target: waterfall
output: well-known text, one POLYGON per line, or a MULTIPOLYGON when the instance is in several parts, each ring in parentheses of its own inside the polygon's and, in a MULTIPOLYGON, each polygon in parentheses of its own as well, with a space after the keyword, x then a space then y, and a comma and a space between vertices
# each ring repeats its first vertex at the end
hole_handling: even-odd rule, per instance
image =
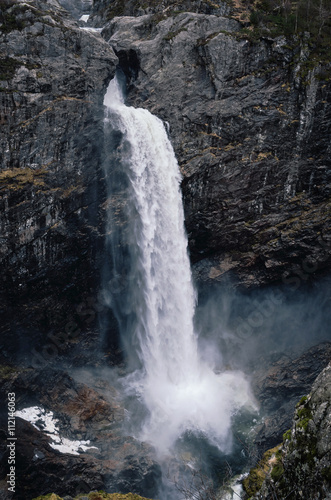
MULTIPOLYGON (((217 375, 199 356, 197 338, 194 329, 195 293, 191 278, 180 186, 181 177, 175 155, 162 121, 146 110, 126 106, 118 80, 115 78, 110 84, 105 97, 106 114, 105 121, 120 138, 118 148, 128 187, 129 197, 127 209, 129 216, 129 232, 132 238, 130 273, 125 307, 122 316, 128 315, 128 308, 134 311, 134 320, 130 327, 130 341, 126 348, 134 350, 140 361, 140 367, 126 380, 149 411, 141 430, 138 438, 152 442, 161 453, 167 452, 179 437, 187 430, 202 433, 224 450, 230 445, 231 418, 236 409, 250 401, 249 385, 243 374, 229 371, 217 375)), ((105 167, 111 169, 112 165, 105 167)))

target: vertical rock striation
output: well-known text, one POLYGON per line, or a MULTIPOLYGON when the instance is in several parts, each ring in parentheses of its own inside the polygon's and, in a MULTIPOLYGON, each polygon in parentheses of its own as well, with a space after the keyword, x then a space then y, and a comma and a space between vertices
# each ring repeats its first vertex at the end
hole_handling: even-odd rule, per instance
POLYGON ((31 350, 34 342, 42 345, 41 337, 47 333, 62 334, 55 349, 61 350, 67 339, 78 306, 90 289, 99 285, 98 274, 101 266, 97 261, 102 244, 104 195, 100 162, 103 120, 103 95, 108 81, 113 77, 117 59, 111 48, 96 34, 80 30, 77 24, 67 18, 67 14, 55 0, 46 2, 35 1, 27 3, 9 1, 1 3, 1 23, 0 27, 1 65, 0 111, 1 123, 0 146, 1 168, 0 172, 1 236, 0 254, 2 273, 0 293, 2 318, 1 325, 2 348, 4 353, 12 348, 17 354, 27 346, 31 350))
POLYGON ((161 13, 134 12, 139 17, 116 17, 108 22, 102 34, 118 55, 120 64, 128 79, 128 99, 133 105, 145 107, 169 123, 171 137, 184 178, 182 186, 190 251, 196 278, 210 283, 231 276, 236 282, 249 286, 290 279, 300 271, 309 276, 330 266, 330 246, 328 220, 330 213, 330 146, 331 88, 327 76, 329 69, 316 65, 311 69, 307 39, 291 43, 283 37, 258 39, 237 20, 209 13, 176 11, 176 4, 161 13))
MULTIPOLYGON (((331 459, 330 435, 331 431, 331 365, 329 364, 316 379, 308 396, 304 396, 296 406, 292 428, 285 433, 282 449, 277 452, 274 460, 269 462, 269 468, 266 479, 251 499, 257 499, 290 498, 294 500, 303 498, 308 499, 331 499, 331 471, 330 467, 331 459)), ((255 468, 255 482, 252 473, 246 481, 246 486, 250 485, 253 490, 258 487, 256 480, 258 468, 255 468)))

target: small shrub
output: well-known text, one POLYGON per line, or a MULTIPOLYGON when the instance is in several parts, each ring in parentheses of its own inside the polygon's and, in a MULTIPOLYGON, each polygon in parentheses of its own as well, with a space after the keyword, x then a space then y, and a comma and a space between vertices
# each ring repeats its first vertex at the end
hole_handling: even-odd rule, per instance
POLYGON ((17 68, 23 65, 22 64, 22 63, 16 59, 10 57, 6 57, 4 58, 0 58, 0 81, 11 80, 13 77, 17 68))

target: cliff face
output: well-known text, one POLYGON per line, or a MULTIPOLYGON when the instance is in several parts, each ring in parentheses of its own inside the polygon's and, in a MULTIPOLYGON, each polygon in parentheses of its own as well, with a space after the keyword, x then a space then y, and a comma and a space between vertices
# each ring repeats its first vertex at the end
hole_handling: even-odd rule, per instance
MULTIPOLYGON (((28 3, 2 2, 0 31, 1 65, 0 113, 1 119, 0 149, 1 163, 0 179, 1 193, 1 255, 2 277, 0 293, 2 320, 2 342, 3 354, 8 350, 19 352, 27 345, 30 353, 34 344, 41 343, 38 334, 59 334, 60 338, 53 349, 59 351, 74 330, 79 331, 76 308, 83 303, 90 289, 99 286, 99 274, 101 267, 98 256, 102 247, 104 194, 100 164, 103 123, 103 93, 108 82, 114 74, 117 58, 110 47, 100 37, 79 29, 55 0, 46 2, 33 1, 28 3)), ((92 308, 90 303, 83 313, 92 308)))
MULTIPOLYGON (((147 108, 170 124, 170 134, 184 178, 182 184, 190 252, 196 279, 209 282, 218 281, 229 275, 237 282, 248 286, 277 281, 290 282, 301 273, 307 278, 330 264, 330 249, 328 222, 330 214, 330 84, 322 68, 317 65, 310 70, 308 44, 302 40, 290 45, 284 37, 254 39, 254 32, 243 28, 235 19, 197 12, 181 13, 171 1, 165 14, 156 12, 135 17, 117 17, 109 22, 102 35, 114 49, 128 80, 128 99, 131 104, 147 108)), ((135 13, 143 14, 147 9, 135 13)))
POLYGON ((152 0, 147 2, 144 0, 128 0, 124 2, 121 0, 94 0, 92 10, 92 16, 95 22, 101 22, 103 25, 105 21, 118 16, 140 16, 148 14, 158 14, 162 17, 177 14, 181 12, 190 12, 223 15, 230 13, 230 6, 222 0, 184 0, 180 2, 177 0, 152 0))
POLYGON ((105 188, 102 171, 102 101, 106 86, 118 63, 127 77, 129 103, 147 108, 169 123, 171 137, 184 178, 182 185, 190 252, 196 280, 211 283, 229 277, 235 282, 248 286, 280 281, 294 285, 329 267, 330 253, 328 219, 330 212, 330 82, 318 65, 311 69, 308 46, 302 40, 290 46, 284 37, 259 39, 234 18, 239 18, 238 8, 229 16, 229 6, 221 2, 150 2, 93 2, 92 18, 95 25, 103 25, 108 18, 130 14, 137 17, 117 17, 109 21, 102 33, 104 40, 97 34, 79 29, 62 7, 70 8, 75 17, 91 8, 91 2, 37 1, 26 3, 7 0, 1 3, 0 40, 2 51, 0 104, 2 128, 0 140, 1 162, 1 259, 3 270, 1 296, 5 345, 10 350, 12 332, 22 332, 22 349, 27 331, 59 334, 64 342, 67 332, 80 332, 91 327, 101 306, 88 303, 96 300, 102 265, 99 252, 104 248, 105 188), (18 309, 22 317, 13 321, 18 309))
MULTIPOLYGON (((249 498, 256 499, 289 498, 294 500, 303 498, 312 499, 331 499, 331 472, 330 468, 331 452, 330 444, 331 420, 331 365, 328 365, 316 379, 308 396, 303 397, 297 405, 294 415, 292 428, 285 433, 283 446, 278 450, 273 460, 269 461, 269 470, 266 478, 259 491, 249 498)), ((249 492, 252 486, 256 485, 256 473, 254 482, 250 482, 253 478, 252 474, 245 482, 249 492)), ((264 474, 268 466, 265 464, 264 474)))
POLYGON ((284 475, 282 485, 282 491, 289 494, 295 483, 297 492, 295 497, 300 498, 301 490, 309 498, 331 498, 331 470, 330 466, 331 460, 331 367, 330 364, 319 376, 315 382, 308 398, 303 398, 298 405, 294 417, 294 423, 290 433, 287 437, 283 452, 283 459, 284 475))
MULTIPOLYGON (((328 268, 330 261, 330 160, 331 94, 328 68, 311 67, 307 38, 290 44, 283 37, 259 38, 239 22, 240 8, 230 14, 229 5, 217 0, 193 1, 94 0, 92 12, 95 26, 106 25, 101 35, 79 29, 65 8, 76 18, 92 8, 90 0, 32 0, 28 2, 0 0, 0 157, 0 223, 2 282, 0 289, 1 313, 1 363, 32 352, 32 361, 42 365, 69 352, 69 344, 80 343, 74 354, 79 363, 102 363, 90 352, 94 334, 99 335, 97 320, 105 305, 98 298, 104 257, 107 207, 115 198, 107 200, 103 161, 103 96, 118 64, 127 77, 128 103, 148 109, 166 121, 183 175, 182 185, 189 245, 196 280, 210 283, 229 277, 235 282, 249 287, 280 280, 294 287, 328 268)), ((48 491, 68 469, 74 472, 69 494, 81 487, 82 471, 89 489, 109 487, 128 491, 134 485, 137 491, 156 493, 160 472, 150 450, 130 438, 115 435, 107 419, 112 410, 102 398, 60 373, 29 370, 8 375, 6 366, 0 377, 6 392, 15 389, 19 406, 38 403, 60 414, 69 438, 98 436, 101 452, 95 469, 95 457, 63 461, 49 447, 47 439, 39 439, 40 452, 47 458, 43 464, 33 462, 36 433, 29 424, 19 423, 24 438, 22 482, 31 482, 31 494, 48 491), (108 440, 116 450, 117 463, 109 461, 108 440), (49 462, 56 468, 51 484, 47 478, 49 462), (79 411, 85 413, 78 423, 75 417, 79 411), (42 476, 35 484, 28 478, 42 476)), ((281 403, 291 394, 295 398, 304 386, 288 383, 282 368, 258 379, 259 398, 266 410, 276 414, 275 422, 260 431, 260 443, 276 442, 290 406, 281 403)), ((119 181, 114 221, 123 224, 124 187, 119 181)), ((323 366, 315 359, 307 363, 310 373, 323 366)), ((116 151, 112 159, 114 168, 109 177, 116 181, 116 151)), ((306 375, 306 363, 297 378, 312 382, 306 375)), ((109 337, 114 341, 116 325, 111 320, 109 337)), ((68 491, 68 484, 62 483, 61 494, 68 491)), ((317 357, 325 364, 326 351, 317 357)), ((288 367, 289 379, 295 370, 292 365, 288 367)), ((125 255, 125 230, 121 247, 125 255)))

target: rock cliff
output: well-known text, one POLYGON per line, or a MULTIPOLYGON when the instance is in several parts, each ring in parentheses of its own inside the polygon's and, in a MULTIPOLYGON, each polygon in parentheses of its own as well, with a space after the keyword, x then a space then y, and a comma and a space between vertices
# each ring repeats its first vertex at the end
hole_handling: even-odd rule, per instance
MULTIPOLYGON (((107 206, 115 200, 107 200, 105 176, 103 172, 103 95, 118 66, 127 78, 127 102, 147 108, 166 121, 183 176, 182 188, 190 253, 196 281, 209 284, 228 279, 245 287, 280 281, 296 290, 301 283, 328 271, 330 263, 330 159, 331 99, 330 66, 311 60, 309 40, 306 35, 290 41, 281 36, 260 36, 249 27, 239 1, 234 7, 217 0, 175 2, 171 0, 146 2, 138 0, 118 1, 58 0, 0 0, 0 158, 0 224, 2 280, 0 289, 1 339, 1 366, 6 368, 0 378, 5 391, 16 390, 19 404, 41 404, 57 413, 68 436, 96 437, 101 451, 76 458, 61 457, 49 447, 49 440, 25 422, 18 422, 23 445, 20 457, 22 469, 21 485, 29 495, 47 492, 58 486, 58 477, 64 478, 57 492, 74 494, 78 489, 116 488, 154 495, 160 472, 150 448, 129 438, 121 438, 111 426, 115 407, 98 392, 75 382, 67 373, 15 367, 7 373, 8 363, 28 357, 27 365, 44 365, 65 355, 67 363, 96 365, 114 360, 116 346, 116 322, 98 296, 104 259, 107 206), (100 341, 99 319, 108 321, 108 335, 113 344, 109 358, 101 358, 95 347, 100 341), (81 29, 68 13, 78 20, 81 13, 91 11, 91 24, 103 29, 102 34, 81 29), (106 441, 113 445, 115 462, 108 460, 106 441), (37 482, 28 487, 27 478, 32 475, 37 482), (36 441, 39 461, 33 460, 36 441), (66 477, 68 467, 74 472, 66 477)), ((287 414, 296 396, 309 389, 312 379, 327 361, 329 346, 309 357, 256 374, 255 387, 264 410, 273 415, 259 433, 260 446, 275 444, 288 421, 287 414)), ((298 474, 289 452, 288 469, 298 474)), ((324 466, 317 471, 320 479, 329 473, 324 466)), ((313 430, 310 416, 306 427, 313 430)), ((125 197, 122 184, 118 192, 125 197)))
POLYGON ((62 444, 69 441, 89 441, 87 449, 82 448, 73 453, 65 447, 54 448, 54 430, 47 434, 41 418, 33 425, 25 419, 16 417, 15 433, 18 444, 15 451, 16 467, 16 492, 13 496, 7 489, 7 484, 3 480, 8 472, 8 456, 6 448, 7 415, 5 411, 7 402, 1 406, 0 415, 1 430, 0 463, 0 498, 23 500, 30 499, 54 491, 59 495, 73 495, 98 490, 143 493, 152 497, 156 496, 161 473, 152 448, 148 444, 139 442, 130 436, 122 436, 121 429, 124 417, 124 409, 116 400, 116 390, 102 378, 95 378, 96 385, 94 390, 90 373, 89 386, 72 378, 66 372, 47 368, 40 371, 33 369, 4 368, 0 364, 0 371, 2 394, 15 393, 15 405, 17 409, 39 407, 41 415, 45 410, 49 416, 51 411, 56 417, 62 444))
POLYGON ((2 277, 0 290, 2 322, 1 329, 2 352, 22 353, 27 345, 29 351, 41 342, 40 335, 53 334, 60 336, 57 342, 49 342, 54 353, 58 354, 74 331, 86 330, 95 320, 96 312, 91 303, 84 302, 99 285, 100 264, 98 256, 103 247, 102 241, 105 197, 100 164, 103 123, 103 95, 108 82, 114 75, 117 58, 110 46, 97 35, 80 29, 57 2, 45 1, 20 2, 8 1, 1 2, 0 34, 1 60, 0 114, 1 118, 0 151, 1 257, 2 277))
MULTIPOLYGON (((238 10, 222 2, 151 2, 94 2, 91 19, 95 25, 105 26, 101 35, 79 28, 62 6, 69 7, 74 15, 91 9, 90 2, 58 3, 54 0, 23 2, 6 0, 1 3, 1 133, 1 259, 3 270, 1 297, 5 346, 10 352, 12 332, 21 332, 21 351, 28 331, 61 336, 61 343, 68 334, 91 330, 101 306, 96 300, 101 268, 100 251, 104 248, 105 188, 102 171, 102 100, 106 86, 118 64, 127 77, 128 102, 145 107, 168 122, 170 135, 183 173, 183 194, 190 253, 196 281, 211 283, 230 277, 233 282, 247 287, 279 281, 294 287, 329 268, 330 256, 329 220, 330 210, 330 86, 327 67, 316 64, 312 67, 305 38, 289 43, 284 37, 260 38, 239 19, 238 10), (16 316, 17 309, 24 320, 16 316)), ((34 344, 41 341, 37 334, 34 344)))
POLYGON ((247 491, 250 498, 257 499, 290 498, 294 500, 303 498, 312 499, 331 499, 330 465, 331 461, 330 435, 331 429, 331 365, 327 366, 317 378, 312 387, 310 394, 301 398, 295 410, 292 428, 285 433, 283 445, 273 455, 269 454, 269 460, 257 467, 244 482, 247 491), (258 484, 263 474, 267 476, 262 485, 258 484), (252 495, 256 487, 259 491, 252 495))

